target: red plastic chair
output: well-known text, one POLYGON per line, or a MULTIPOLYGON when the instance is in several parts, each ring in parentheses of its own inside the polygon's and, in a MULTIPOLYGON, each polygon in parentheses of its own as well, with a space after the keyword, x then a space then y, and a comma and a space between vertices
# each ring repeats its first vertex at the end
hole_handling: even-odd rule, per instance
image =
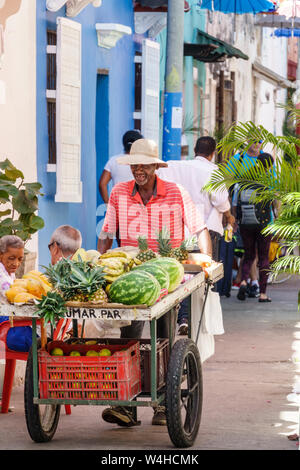
MULTIPOLYGON (((16 360, 23 360, 27 362, 28 352, 24 352, 14 351, 9 349, 6 344, 6 340, 7 334, 11 326, 10 321, 5 321, 0 324, 0 342, 4 342, 2 343, 5 344, 5 360, 6 358, 2 396, 2 400, 1 413, 7 413, 9 409, 10 398, 12 390, 16 364, 16 360)), ((53 334, 53 339, 56 340, 61 332, 61 338, 62 340, 70 324, 71 320, 67 320, 63 327, 64 319, 62 319, 57 322, 56 328, 53 334)), ((14 324, 18 327, 25 326, 32 326, 31 320, 21 320, 14 324)), ((67 415, 71 414, 71 405, 65 405, 65 410, 67 415)), ((39 325, 40 321, 37 322, 39 325)))

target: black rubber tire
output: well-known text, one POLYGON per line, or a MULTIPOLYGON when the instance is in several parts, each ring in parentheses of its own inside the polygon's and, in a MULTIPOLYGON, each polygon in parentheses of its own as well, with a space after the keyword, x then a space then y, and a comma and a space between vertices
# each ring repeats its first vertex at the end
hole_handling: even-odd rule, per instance
MULTIPOLYGON (((29 434, 33 441, 39 443, 51 441, 56 431, 60 414, 60 405, 39 405, 33 403, 33 369, 32 350, 30 350, 28 355, 25 378, 24 391, 24 400, 26 424, 29 434)), ((39 342, 38 347, 39 349, 39 342)))
POLYGON ((177 341, 174 345, 172 349, 168 367, 166 389, 166 413, 169 436, 175 447, 180 448, 190 447, 193 445, 198 433, 201 419, 203 394, 202 371, 200 357, 196 344, 189 338, 177 341), (185 417, 182 416, 182 411, 185 411, 185 417))

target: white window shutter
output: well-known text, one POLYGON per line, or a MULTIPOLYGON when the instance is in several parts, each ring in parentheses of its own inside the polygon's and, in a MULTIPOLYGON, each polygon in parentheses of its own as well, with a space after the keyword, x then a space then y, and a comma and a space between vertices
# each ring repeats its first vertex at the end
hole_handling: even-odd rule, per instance
POLYGON ((160 101, 160 47, 159 43, 148 39, 143 40, 142 55, 142 110, 141 132, 145 138, 154 140, 159 145, 159 123, 160 101))
POLYGON ((57 157, 57 183, 55 199, 56 202, 82 202, 81 163, 81 24, 65 18, 57 18, 57 62, 56 121, 57 157))

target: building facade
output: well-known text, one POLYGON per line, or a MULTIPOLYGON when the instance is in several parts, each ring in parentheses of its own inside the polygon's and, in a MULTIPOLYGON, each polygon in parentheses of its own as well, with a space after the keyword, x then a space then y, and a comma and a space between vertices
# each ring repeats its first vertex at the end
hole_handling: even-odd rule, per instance
POLYGON ((37 89, 36 112, 38 179, 42 184, 45 196, 40 200, 40 212, 46 221, 45 228, 39 232, 39 264, 46 264, 50 261, 47 246, 53 230, 62 224, 69 224, 82 231, 83 247, 93 250, 96 246, 97 235, 105 210, 98 189, 98 182, 105 164, 112 155, 122 152, 122 135, 129 129, 134 128, 134 64, 135 50, 140 48, 140 44, 135 42, 133 31, 134 18, 132 0, 93 1, 79 0, 67 1, 46 0, 37 3, 36 14, 36 36, 37 52, 36 65, 37 89))
MULTIPOLYGON (((20 0, 5 0, 0 3, 0 143, 0 160, 8 159, 19 169, 23 172, 26 182, 33 182, 37 180, 36 137, 36 45, 35 38, 36 32, 35 9, 35 0, 28 2, 20 0)), ((38 245, 36 233, 26 245, 30 251, 37 251, 38 245)))

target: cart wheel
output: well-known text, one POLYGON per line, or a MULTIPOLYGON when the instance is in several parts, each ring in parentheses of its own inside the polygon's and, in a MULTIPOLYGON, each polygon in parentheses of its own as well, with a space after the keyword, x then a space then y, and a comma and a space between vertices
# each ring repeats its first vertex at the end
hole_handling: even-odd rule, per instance
POLYGON ((176 342, 172 349, 167 372, 166 395, 166 413, 169 436, 176 447, 181 448, 192 446, 197 436, 201 419, 202 403, 202 372, 199 352, 197 347, 191 339, 183 339, 176 342))
POLYGON ((28 356, 26 368, 24 391, 24 399, 26 423, 28 431, 32 440, 39 443, 42 442, 47 442, 52 439, 56 431, 60 414, 60 405, 39 405, 33 403, 33 369, 32 350, 30 350, 28 356))

